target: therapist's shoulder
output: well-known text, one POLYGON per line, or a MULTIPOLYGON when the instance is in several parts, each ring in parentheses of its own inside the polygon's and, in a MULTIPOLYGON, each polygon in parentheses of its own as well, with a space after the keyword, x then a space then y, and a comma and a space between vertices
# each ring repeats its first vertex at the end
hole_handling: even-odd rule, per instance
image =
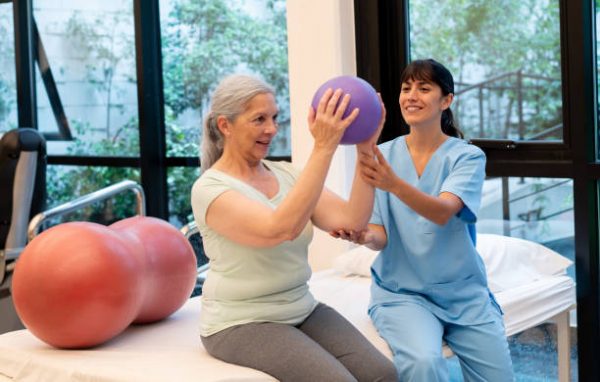
POLYGON ((449 153, 448 153, 451 158, 456 161, 481 161, 485 162, 486 158, 485 153, 477 146, 463 139, 451 137, 452 141, 452 147, 449 153))
POLYGON ((403 143, 405 140, 405 136, 400 136, 391 140, 377 145, 378 148, 385 157, 386 157, 391 153, 395 153, 400 146, 401 145, 405 143, 403 143))

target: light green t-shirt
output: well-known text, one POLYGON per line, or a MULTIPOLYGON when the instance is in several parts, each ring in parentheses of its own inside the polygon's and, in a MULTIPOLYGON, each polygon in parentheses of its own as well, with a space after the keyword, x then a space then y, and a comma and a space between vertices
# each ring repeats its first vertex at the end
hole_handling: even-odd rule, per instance
POLYGON ((297 238, 269 248, 256 248, 239 244, 219 234, 206 225, 205 216, 209 205, 223 192, 234 190, 273 208, 280 204, 295 183, 298 173, 289 162, 275 162, 264 160, 263 164, 272 171, 279 183, 279 191, 271 200, 262 193, 244 182, 217 170, 209 169, 196 181, 192 189, 192 209, 203 240, 205 252, 210 261, 210 266, 203 288, 202 306, 200 322, 202 336, 208 336, 231 326, 253 322, 273 322, 289 324, 299 324, 312 312, 317 303, 310 292, 307 283, 311 275, 307 257, 309 244, 314 233, 310 221, 297 238))

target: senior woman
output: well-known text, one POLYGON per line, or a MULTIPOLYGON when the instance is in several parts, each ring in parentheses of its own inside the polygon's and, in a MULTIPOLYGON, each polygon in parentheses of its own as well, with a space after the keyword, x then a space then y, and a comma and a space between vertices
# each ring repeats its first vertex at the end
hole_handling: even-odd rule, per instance
MULTIPOLYGON (((313 225, 327 231, 349 226, 359 229, 366 226, 373 208, 374 190, 356 174, 348 202, 324 187, 325 179, 334 153, 344 132, 360 111, 355 109, 344 119, 343 115, 351 97, 338 89, 330 89, 323 95, 316 110, 309 108, 308 123, 314 144, 309 158, 301 173, 289 163, 265 160, 270 144, 278 131, 277 110, 273 88, 254 76, 234 75, 222 80, 213 93, 210 112, 205 120, 202 147, 202 174, 192 188, 192 208, 211 264, 203 289, 203 306, 201 316, 201 339, 206 350, 215 357, 228 362, 260 370, 282 381, 397 381, 394 365, 384 356, 350 323, 333 309, 315 300, 307 285, 311 272, 307 259, 308 247, 313 235, 313 225)), ((383 123, 384 116, 376 133, 366 142, 356 145, 358 155, 370 155, 383 123)))

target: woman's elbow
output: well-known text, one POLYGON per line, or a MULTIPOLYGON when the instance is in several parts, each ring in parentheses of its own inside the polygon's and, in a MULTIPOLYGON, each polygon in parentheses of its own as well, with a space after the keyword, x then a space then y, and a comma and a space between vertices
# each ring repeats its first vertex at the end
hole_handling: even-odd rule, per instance
POLYGON ((282 229, 281 226, 273 229, 268 230, 268 233, 265 238, 269 245, 270 246, 275 246, 281 244, 285 242, 292 241, 298 238, 302 234, 303 229, 295 228, 282 229))

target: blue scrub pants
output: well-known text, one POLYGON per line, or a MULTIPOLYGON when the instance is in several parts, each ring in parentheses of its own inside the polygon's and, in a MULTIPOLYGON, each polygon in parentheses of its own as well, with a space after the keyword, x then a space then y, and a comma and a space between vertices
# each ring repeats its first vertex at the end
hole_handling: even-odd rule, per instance
POLYGON ((442 321, 422 305, 414 304, 402 304, 400 305, 380 305, 370 309, 370 315, 379 333, 387 342, 392 350, 400 381, 428 382, 449 381, 447 365, 442 353, 442 339, 444 339, 459 359, 465 381, 501 382, 514 380, 510 355, 501 314, 494 307, 494 321, 482 324, 464 326, 442 321))

